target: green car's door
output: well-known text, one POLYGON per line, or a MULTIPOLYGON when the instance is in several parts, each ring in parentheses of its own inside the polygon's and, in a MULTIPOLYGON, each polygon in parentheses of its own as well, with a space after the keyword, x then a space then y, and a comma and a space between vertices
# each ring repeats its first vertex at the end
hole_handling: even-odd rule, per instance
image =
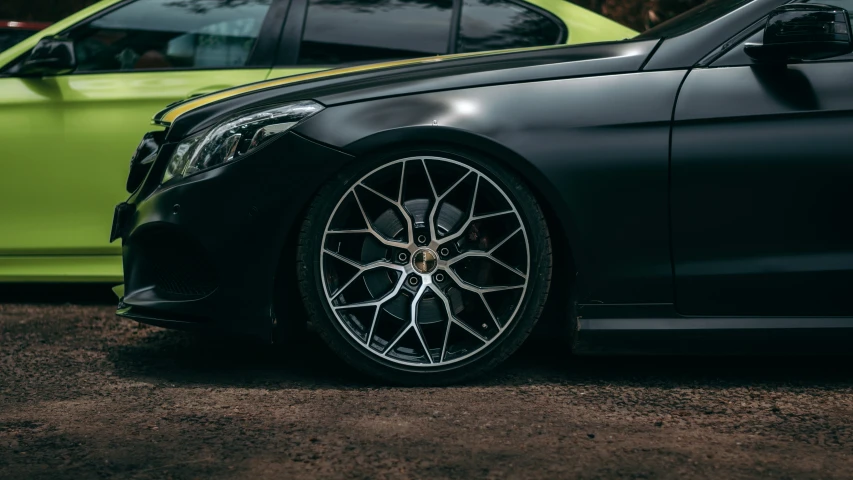
POLYGON ((152 130, 151 115, 174 101, 232 86, 262 80, 269 74, 288 0, 254 0, 234 2, 211 0, 135 0, 107 8, 62 33, 74 40, 77 68, 72 74, 40 78, 17 78, 15 61, 4 69, 0 82, 0 258, 0 277, 3 281, 32 280, 77 280, 106 281, 121 280, 120 245, 108 244, 112 206, 128 196, 123 187, 128 173, 128 160, 143 133, 152 130))

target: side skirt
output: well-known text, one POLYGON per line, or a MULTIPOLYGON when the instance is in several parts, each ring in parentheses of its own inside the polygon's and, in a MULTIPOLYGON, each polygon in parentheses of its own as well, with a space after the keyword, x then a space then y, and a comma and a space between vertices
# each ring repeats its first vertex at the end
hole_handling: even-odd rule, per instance
POLYGON ((638 305, 578 305, 572 352, 581 355, 623 354, 628 355, 659 355, 664 354, 687 355, 815 354, 840 354, 853 353, 853 317, 707 317, 679 315, 672 304, 642 304, 638 305))
POLYGON ((120 254, 114 255, 30 255, 0 256, 0 283, 7 282, 100 282, 119 283, 123 280, 122 269, 122 258, 120 254))

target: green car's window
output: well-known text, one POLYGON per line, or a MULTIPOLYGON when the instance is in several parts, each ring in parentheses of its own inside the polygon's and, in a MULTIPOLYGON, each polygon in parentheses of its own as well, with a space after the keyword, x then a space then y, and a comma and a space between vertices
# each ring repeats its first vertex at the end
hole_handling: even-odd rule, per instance
POLYGON ((0 29, 0 51, 2 51, 13 46, 23 40, 34 34, 36 32, 31 30, 4 29, 0 29))
POLYGON ((307 12, 298 63, 305 65, 327 65, 365 62, 383 60, 413 58, 448 53, 453 0, 310 0, 307 12))
POLYGON ((243 0, 234 2, 218 0, 139 0, 103 16, 72 32, 78 64, 77 72, 128 71, 159 69, 216 68, 235 68, 245 66, 257 41, 261 26, 273 0, 243 0))
POLYGON ((506 0, 464 0, 456 52, 472 52, 559 44, 562 36, 562 28, 553 20, 540 13, 506 0))

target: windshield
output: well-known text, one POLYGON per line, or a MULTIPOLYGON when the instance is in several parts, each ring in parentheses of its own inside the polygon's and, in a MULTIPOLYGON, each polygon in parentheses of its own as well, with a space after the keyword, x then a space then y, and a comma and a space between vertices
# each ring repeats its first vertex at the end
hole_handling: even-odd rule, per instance
POLYGON ((639 40, 652 39, 658 39, 676 36, 686 33, 704 25, 737 9, 754 0, 710 0, 648 30, 633 39, 639 40))

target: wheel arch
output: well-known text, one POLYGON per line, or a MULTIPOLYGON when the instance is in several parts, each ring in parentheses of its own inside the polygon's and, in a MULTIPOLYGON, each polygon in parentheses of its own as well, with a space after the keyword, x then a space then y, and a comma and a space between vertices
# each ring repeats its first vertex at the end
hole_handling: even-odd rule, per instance
POLYGON ((382 150, 417 145, 435 147, 445 146, 465 151, 473 151, 487 156, 499 162, 505 167, 519 174, 521 179, 531 188, 549 218, 549 224, 557 227, 566 239, 573 237, 574 225, 569 205, 565 204, 555 187, 540 170, 520 154, 490 138, 474 132, 450 127, 430 126, 413 126, 386 130, 371 134, 343 147, 345 152, 357 158, 375 153, 382 150))
MULTIPOLYGON (((343 152, 351 156, 351 160, 328 172, 325 181, 314 190, 300 207, 300 213, 281 240, 276 269, 271 288, 272 292, 271 304, 281 339, 286 335, 297 332, 304 324, 305 313, 299 295, 282 298, 280 292, 293 292, 297 290, 296 271, 292 264, 297 254, 298 238, 311 201, 328 181, 359 158, 380 153, 385 150, 417 147, 432 148, 447 148, 462 153, 468 152, 485 156, 499 162, 506 168, 518 174, 520 179, 529 187, 543 211, 550 233, 554 258, 554 272, 552 276, 552 291, 574 291, 573 286, 578 263, 574 255, 577 251, 572 244, 574 225, 570 211, 555 187, 531 162, 515 151, 486 136, 458 128, 435 126, 412 126, 388 129, 370 134, 340 148, 343 152), (290 311, 297 302, 298 315, 288 315, 285 319, 277 313, 285 304, 290 311)), ((562 330, 568 322, 563 321, 571 318, 572 302, 563 302, 565 295, 551 295, 537 327, 538 331, 548 334, 562 330)))
POLYGON ((574 320, 572 313, 575 293, 574 285, 578 263, 575 255, 577 251, 570 239, 577 238, 570 208, 563 200, 556 188, 532 162, 513 150, 486 136, 458 128, 435 126, 411 126, 380 131, 364 137, 343 147, 344 151, 356 158, 374 154, 390 149, 422 146, 428 148, 439 148, 444 147, 464 153, 469 152, 480 154, 499 162, 506 168, 518 174, 520 178, 530 189, 543 211, 550 233, 554 258, 551 291, 570 292, 570 301, 562 302, 567 296, 551 294, 536 330, 550 336, 554 333, 562 333, 569 322, 560 320, 574 320))

